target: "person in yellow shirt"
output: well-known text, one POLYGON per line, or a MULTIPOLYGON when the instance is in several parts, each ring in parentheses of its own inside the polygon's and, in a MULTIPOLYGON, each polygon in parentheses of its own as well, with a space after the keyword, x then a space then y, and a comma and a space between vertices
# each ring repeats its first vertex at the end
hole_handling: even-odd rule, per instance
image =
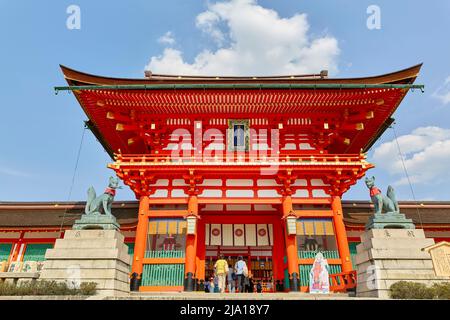
POLYGON ((222 293, 225 291, 226 281, 226 276, 228 272, 228 262, 224 259, 224 255, 220 253, 219 257, 214 266, 216 275, 218 276, 218 284, 220 293, 222 293))

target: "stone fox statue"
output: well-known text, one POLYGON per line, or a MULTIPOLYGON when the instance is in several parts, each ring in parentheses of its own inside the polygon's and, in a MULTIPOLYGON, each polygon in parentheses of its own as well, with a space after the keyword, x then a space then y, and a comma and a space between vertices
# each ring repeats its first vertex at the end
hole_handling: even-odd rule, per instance
POLYGON ((386 196, 382 194, 380 190, 375 185, 375 176, 370 177, 372 178, 366 177, 365 182, 370 191, 370 196, 375 208, 375 213, 380 214, 383 212, 395 213, 399 213, 398 203, 396 200, 394 190, 392 186, 388 186, 387 192, 386 196))
POLYGON ((107 215, 111 215, 111 207, 116 191, 116 189, 120 189, 119 182, 119 178, 109 177, 109 184, 104 193, 96 198, 96 193, 92 185, 87 192, 88 196, 86 205, 85 210, 86 215, 95 214, 101 214, 103 213, 107 215))

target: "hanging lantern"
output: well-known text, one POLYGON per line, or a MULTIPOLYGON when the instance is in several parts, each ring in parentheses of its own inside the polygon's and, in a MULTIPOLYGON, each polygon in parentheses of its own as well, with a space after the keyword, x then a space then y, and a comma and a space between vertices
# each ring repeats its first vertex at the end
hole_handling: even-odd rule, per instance
POLYGON ((297 217, 293 211, 292 210, 286 218, 286 227, 288 235, 296 235, 297 233, 297 217))
POLYGON ((187 223, 187 234, 192 235, 196 233, 196 228, 197 216, 191 213, 191 214, 186 217, 187 223))

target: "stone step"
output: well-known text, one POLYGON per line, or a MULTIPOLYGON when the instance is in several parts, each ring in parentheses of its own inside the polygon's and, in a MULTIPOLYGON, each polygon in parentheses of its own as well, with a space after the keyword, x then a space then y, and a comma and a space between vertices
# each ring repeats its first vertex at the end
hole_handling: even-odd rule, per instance
POLYGON ((120 241, 118 242, 124 242, 124 237, 120 232, 113 230, 66 230, 64 235, 64 239, 89 239, 93 240, 106 239, 116 239, 120 241))
POLYGON ((357 245, 357 253, 363 252, 369 249, 414 249, 421 250, 421 249, 434 244, 434 239, 428 239, 412 238, 408 239, 402 238, 397 239, 383 238, 373 238, 366 242, 357 245))
POLYGON ((348 296, 350 294, 339 293, 323 294, 323 295, 298 292, 294 293, 236 293, 215 293, 193 292, 131 292, 129 297, 111 298, 115 300, 119 299, 142 300, 223 300, 227 301, 232 300, 335 300, 356 299, 348 296))
POLYGON ((115 269, 126 273, 130 271, 129 265, 119 260, 47 260, 44 264, 44 269, 63 269, 69 266, 76 266, 82 269, 94 269, 92 270, 101 269, 115 269))
POLYGON ((129 263, 130 257, 127 252, 117 249, 105 249, 93 248, 95 249, 87 248, 81 249, 75 248, 71 249, 67 248, 65 249, 49 249, 46 251, 45 258, 47 260, 62 260, 67 259, 72 260, 81 259, 81 260, 85 259, 89 260, 96 259, 117 259, 129 263))
POLYGON ((375 279, 384 280, 396 280, 400 281, 403 280, 407 281, 426 280, 430 280, 437 279, 433 270, 404 270, 400 271, 390 270, 380 270, 375 273, 357 273, 358 285, 363 282, 375 279))
POLYGON ((403 260, 373 260, 367 261, 363 263, 358 264, 358 269, 365 271, 368 267, 373 266, 382 269, 404 270, 405 269, 413 270, 417 269, 421 270, 422 269, 426 269, 433 270, 433 264, 431 259, 425 260, 401 259, 403 260))
POLYGON ((118 270, 112 269, 84 269, 68 268, 63 269, 45 269, 41 271, 40 279, 60 279, 75 278, 79 277, 82 279, 114 279, 125 282, 129 282, 129 273, 122 272, 118 270))
POLYGON ((398 249, 392 249, 388 248, 386 249, 370 249, 366 251, 356 254, 355 259, 356 264, 358 265, 371 260, 399 260, 403 259, 412 260, 429 260, 432 258, 428 252, 422 251, 416 248, 408 249, 410 248, 398 249))
POLYGON ((425 239, 425 235, 423 229, 372 229, 365 232, 361 235, 361 243, 366 242, 373 238, 377 238, 386 239, 386 238, 393 239, 399 239, 403 238, 410 239, 425 239))
MULTIPOLYGON (((359 297, 359 294, 364 292, 376 290, 389 290, 389 289, 393 284, 403 280, 395 279, 388 279, 386 280, 377 280, 377 287, 373 287, 373 282, 363 282, 365 281, 358 282, 357 290, 357 294, 359 297)), ((442 280, 436 279, 417 279, 413 280, 409 280, 417 283, 421 283, 424 284, 429 287, 436 283, 442 283, 442 280)))
MULTIPOLYGON (((121 244, 118 239, 97 239, 97 241, 90 239, 70 239, 63 238, 65 239, 57 239, 53 248, 56 249, 82 249, 87 248, 92 249, 96 248, 101 249, 112 249, 119 248, 120 244, 121 244)), ((127 249, 126 244, 124 249, 128 250, 127 249)))

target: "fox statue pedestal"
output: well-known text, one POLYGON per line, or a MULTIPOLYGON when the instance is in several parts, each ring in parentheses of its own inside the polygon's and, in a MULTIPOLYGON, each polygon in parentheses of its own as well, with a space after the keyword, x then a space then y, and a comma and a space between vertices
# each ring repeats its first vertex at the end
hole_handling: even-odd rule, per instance
POLYGON ((119 230, 120 226, 116 219, 113 215, 109 215, 96 213, 93 213, 88 215, 86 214, 82 215, 80 219, 75 221, 73 228, 75 230, 103 229, 106 230, 119 230))
POLYGON ((397 212, 388 212, 386 213, 376 213, 370 217, 365 227, 366 230, 375 229, 415 229, 415 225, 413 223, 412 219, 408 219, 404 214, 397 212))
POLYGON ((129 295, 129 287, 130 257, 128 254, 128 248, 124 241, 124 237, 119 231, 113 230, 67 230, 63 239, 57 239, 53 249, 48 249, 45 256, 46 261, 41 272, 40 279, 50 281, 67 282, 79 285, 82 282, 97 282, 97 294, 106 296, 129 295))
POLYGON ((356 247, 357 251, 356 259, 357 279, 357 288, 356 295, 359 297, 368 297, 389 298, 389 289, 391 285, 399 281, 411 281, 423 283, 427 285, 441 281, 443 280, 435 276, 431 257, 429 253, 422 250, 424 248, 434 244, 434 239, 426 238, 422 229, 372 229, 364 232, 361 236, 361 243, 356 247))

